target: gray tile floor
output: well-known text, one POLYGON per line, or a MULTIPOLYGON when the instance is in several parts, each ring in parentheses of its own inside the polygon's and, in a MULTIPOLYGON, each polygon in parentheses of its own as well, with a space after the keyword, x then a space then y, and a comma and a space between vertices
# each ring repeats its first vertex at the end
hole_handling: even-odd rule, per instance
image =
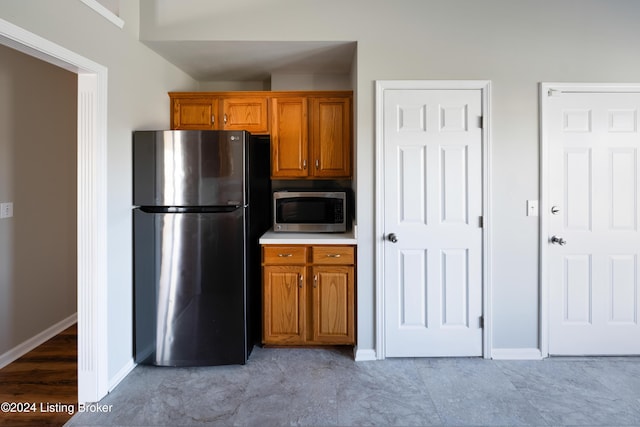
POLYGON ((347 426, 352 425, 413 426, 640 426, 640 358, 553 358, 540 361, 497 361, 475 358, 395 359, 354 363, 350 351, 327 349, 273 349, 255 348, 247 365, 198 368, 165 368, 138 366, 101 404, 112 405, 111 412, 99 414, 77 413, 66 426, 347 426))

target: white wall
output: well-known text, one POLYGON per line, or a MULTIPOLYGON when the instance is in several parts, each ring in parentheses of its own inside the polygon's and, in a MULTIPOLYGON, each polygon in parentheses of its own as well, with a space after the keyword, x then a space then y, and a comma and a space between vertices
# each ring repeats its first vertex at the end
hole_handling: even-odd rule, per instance
POLYGON ((191 78, 137 41, 139 11, 136 0, 121 1, 120 16, 125 22, 125 29, 120 29, 78 0, 1 0, 0 5, 0 18, 8 21, 108 68, 108 181, 107 210, 108 232, 108 292, 109 308, 108 313, 109 379, 114 378, 122 368, 132 360, 132 316, 131 205, 131 132, 135 129, 167 128, 169 121, 169 100, 166 92, 173 90, 191 90, 197 85, 191 78))
POLYGON ((69 318, 76 313, 76 181, 77 75, 0 45, 0 202, 14 202, 14 217, 0 220, 0 356, 9 352, 53 325, 69 318))
POLYGON ((349 75, 335 74, 273 74, 271 77, 271 90, 277 91, 300 90, 352 90, 353 86, 349 75))
POLYGON ((374 81, 381 79, 485 79, 493 81, 493 151, 490 155, 493 167, 492 223, 494 348, 538 348, 538 223, 536 217, 525 217, 527 199, 539 199, 538 118, 538 83, 544 81, 626 82, 640 80, 640 24, 640 3, 636 0, 523 0, 406 0, 395 2, 384 0, 329 0, 321 1, 279 0, 236 0, 232 2, 212 2, 208 0, 183 0, 176 2, 141 0, 141 39, 154 40, 357 41, 356 132, 359 242, 358 257, 358 343, 360 349, 375 348, 374 221, 374 81))

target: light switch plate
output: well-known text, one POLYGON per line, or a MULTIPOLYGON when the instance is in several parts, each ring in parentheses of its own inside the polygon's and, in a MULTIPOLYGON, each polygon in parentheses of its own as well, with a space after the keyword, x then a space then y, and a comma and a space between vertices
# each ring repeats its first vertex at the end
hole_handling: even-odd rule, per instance
POLYGON ((0 203, 0 219, 13 217, 13 203, 9 202, 5 203, 0 203))
POLYGON ((539 200, 527 200, 527 216, 539 216, 538 201, 539 200))

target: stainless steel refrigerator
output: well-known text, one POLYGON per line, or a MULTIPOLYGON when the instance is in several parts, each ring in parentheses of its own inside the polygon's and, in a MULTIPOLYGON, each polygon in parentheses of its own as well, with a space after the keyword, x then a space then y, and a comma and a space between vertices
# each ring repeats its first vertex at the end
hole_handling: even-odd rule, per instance
POLYGON ((254 342, 260 337, 260 261, 258 239, 270 226, 270 151, 268 138, 256 138, 243 131, 136 131, 133 135, 133 193, 135 362, 165 366, 196 366, 246 363, 254 342))

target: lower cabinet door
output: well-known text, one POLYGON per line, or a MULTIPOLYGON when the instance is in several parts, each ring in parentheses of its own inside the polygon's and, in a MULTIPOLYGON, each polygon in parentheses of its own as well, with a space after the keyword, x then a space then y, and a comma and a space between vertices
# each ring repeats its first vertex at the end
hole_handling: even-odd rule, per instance
POLYGON ((354 266, 314 266, 312 270, 313 294, 312 302, 313 320, 313 341, 317 343, 330 344, 351 344, 355 343, 354 334, 354 266))
POLYGON ((302 344, 305 339, 305 309, 306 305, 305 284, 305 266, 264 266, 263 271, 263 344, 302 344))

